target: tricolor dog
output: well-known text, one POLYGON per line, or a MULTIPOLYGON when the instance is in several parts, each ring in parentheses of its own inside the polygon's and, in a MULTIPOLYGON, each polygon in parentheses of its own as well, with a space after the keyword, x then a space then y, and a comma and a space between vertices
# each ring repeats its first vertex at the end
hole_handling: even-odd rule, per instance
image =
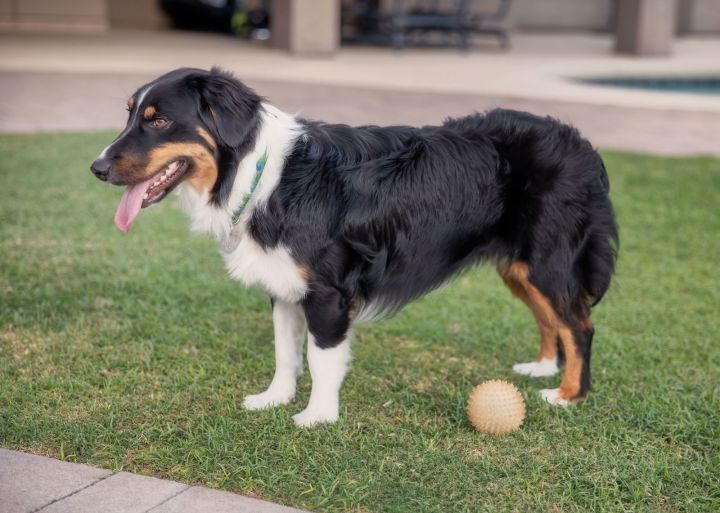
POLYGON ((600 156, 575 129, 554 120, 504 109, 448 120, 439 126, 409 127, 350 126, 306 120, 278 110, 232 76, 220 70, 177 69, 139 88, 128 101, 128 125, 90 167, 98 179, 126 187, 114 218, 117 228, 128 232, 140 211, 176 192, 194 230, 213 235, 231 278, 262 289, 271 297, 277 369, 268 389, 245 398, 244 407, 253 410, 287 404, 293 399, 302 369, 305 338, 312 385, 308 406, 293 418, 300 427, 337 420, 340 388, 351 357, 351 335, 354 322, 390 314, 477 263, 492 261, 510 290, 530 308, 540 331, 540 352, 534 361, 514 365, 515 372, 532 376, 553 376, 564 358, 564 369, 560 387, 540 391, 551 404, 566 404, 583 399, 590 389, 590 355, 594 330, 589 313, 609 287, 616 257, 617 231, 610 199, 608 177, 600 156))

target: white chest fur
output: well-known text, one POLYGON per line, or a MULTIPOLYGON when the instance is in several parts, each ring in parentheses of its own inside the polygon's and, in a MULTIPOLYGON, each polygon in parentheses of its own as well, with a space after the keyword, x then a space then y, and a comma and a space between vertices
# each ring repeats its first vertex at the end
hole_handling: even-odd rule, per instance
POLYGON ((272 249, 264 250, 248 233, 243 233, 240 242, 234 250, 228 253, 221 252, 230 276, 249 286, 258 286, 274 297, 292 303, 300 301, 306 294, 307 286, 299 268, 287 249, 281 246, 272 249))
POLYGON ((282 246, 265 250, 247 233, 246 225, 253 211, 258 208, 264 208, 266 201, 279 181, 286 156, 290 150, 293 142, 301 133, 300 127, 292 116, 282 112, 269 105, 263 105, 262 120, 255 147, 239 165, 235 182, 226 208, 210 205, 208 190, 201 193, 183 183, 178 189, 182 207, 191 216, 191 230, 212 234, 222 247, 229 236, 240 241, 230 250, 220 250, 230 275, 247 285, 260 287, 273 297, 292 303, 300 301, 307 293, 307 285, 300 268, 287 249, 282 246), (267 151, 267 164, 261 180, 237 225, 232 225, 232 206, 239 204, 242 197, 250 192, 250 183, 255 173, 256 161, 267 151))

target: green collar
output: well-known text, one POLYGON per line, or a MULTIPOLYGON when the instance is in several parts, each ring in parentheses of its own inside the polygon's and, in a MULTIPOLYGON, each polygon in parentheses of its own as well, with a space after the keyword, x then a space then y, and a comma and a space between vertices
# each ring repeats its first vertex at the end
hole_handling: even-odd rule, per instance
POLYGON ((238 208, 233 212, 232 221, 233 225, 238 222, 242 214, 257 186, 264 170, 268 157, 268 152, 266 148, 264 152, 258 160, 256 164, 256 171, 251 182, 249 194, 248 192, 243 195, 242 201, 238 208))

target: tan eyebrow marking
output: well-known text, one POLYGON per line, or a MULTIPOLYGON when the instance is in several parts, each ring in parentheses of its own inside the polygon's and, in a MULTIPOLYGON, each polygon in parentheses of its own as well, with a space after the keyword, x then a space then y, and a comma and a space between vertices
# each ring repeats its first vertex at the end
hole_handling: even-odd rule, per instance
POLYGON ((146 120, 150 120, 156 113, 157 112, 155 107, 153 106, 150 106, 146 107, 143 113, 143 115, 146 120))
POLYGON ((132 109, 134 105, 134 100, 131 96, 127 101, 127 105, 128 109, 132 109))

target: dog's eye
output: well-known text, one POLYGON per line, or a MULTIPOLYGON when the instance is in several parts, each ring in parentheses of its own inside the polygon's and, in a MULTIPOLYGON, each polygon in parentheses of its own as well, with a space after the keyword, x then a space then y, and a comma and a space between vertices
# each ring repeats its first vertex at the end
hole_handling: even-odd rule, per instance
POLYGON ((162 118, 154 118, 150 123, 153 128, 163 128, 167 126, 170 122, 166 119, 162 118))

